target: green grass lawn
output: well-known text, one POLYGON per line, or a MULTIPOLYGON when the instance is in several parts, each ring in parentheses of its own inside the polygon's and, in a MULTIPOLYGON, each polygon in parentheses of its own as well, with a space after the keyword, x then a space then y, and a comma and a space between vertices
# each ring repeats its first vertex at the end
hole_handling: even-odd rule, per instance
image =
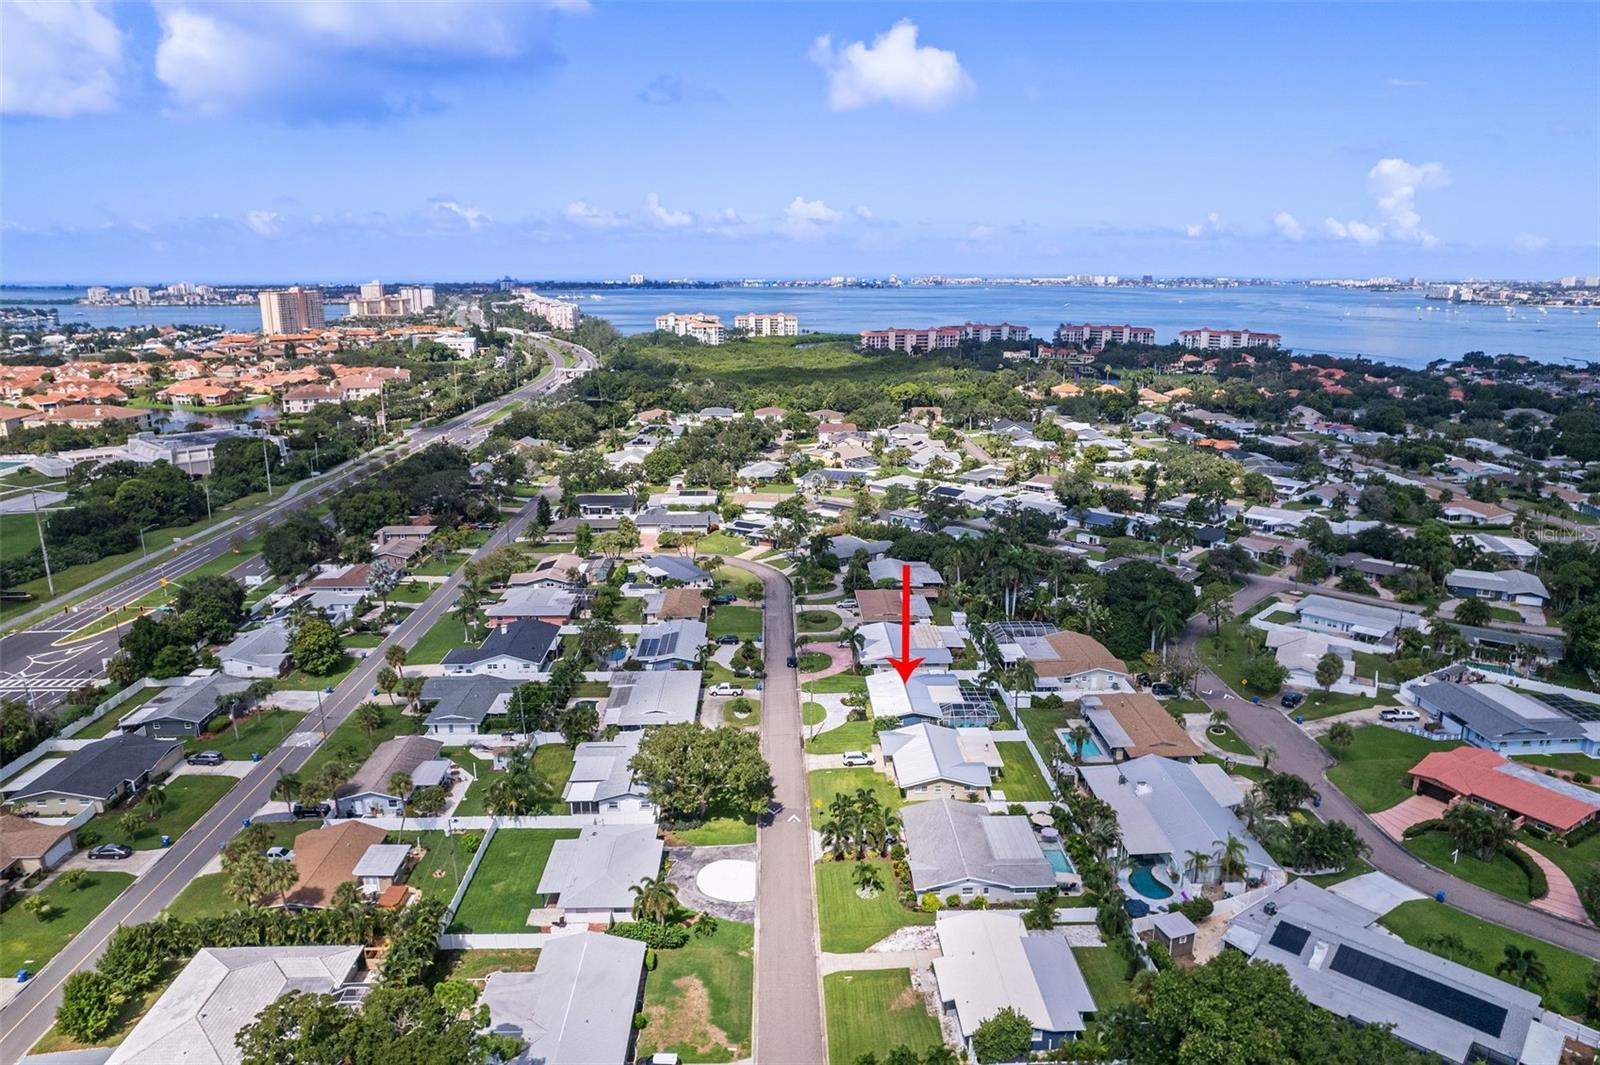
POLYGON ((796 630, 803 633, 829 632, 839 627, 840 621, 839 616, 831 611, 819 610, 803 610, 796 617, 796 630))
POLYGON ((1311 882, 1321 887, 1326 888, 1341 882, 1372 871, 1374 867, 1363 858, 1357 858, 1346 866, 1346 868, 1338 872, 1306 877, 1311 882))
MULTIPOLYGON (((227 896, 225 876, 221 873, 200 875, 192 880, 168 907, 166 912, 191 920, 202 917, 221 916, 239 909, 240 905, 227 896)), ((311 819, 291 822, 262 822, 270 832, 269 846, 284 846, 292 849, 298 836, 305 832, 322 827, 322 821, 311 819)), ((282 807, 274 803, 274 813, 282 807)))
POLYGON ((1422 737, 1379 726, 1367 726, 1354 729, 1354 742, 1341 761, 1327 770, 1327 777, 1366 813, 1374 813, 1391 807, 1412 796, 1406 773, 1429 752, 1449 750, 1462 745, 1458 742, 1429 740, 1422 737))
POLYGON ((298 773, 302 780, 312 780, 324 764, 342 757, 346 762, 357 766, 369 756, 379 743, 399 735, 421 734, 424 728, 423 717, 403 715, 401 706, 390 706, 379 703, 383 711, 383 721, 379 728, 370 736, 360 730, 352 716, 330 732, 327 739, 310 758, 298 773))
POLYGON ((723 555, 737 555, 748 549, 749 545, 739 538, 727 533, 719 531, 705 536, 695 544, 696 553, 723 555))
POLYGON ((761 636, 763 619, 762 610, 757 607, 730 605, 713 607, 707 626, 708 635, 714 639, 722 635, 731 634, 743 638, 754 639, 761 636))
POLYGON ((813 827, 819 827, 827 818, 826 810, 835 795, 841 793, 853 793, 860 788, 865 788, 874 793, 890 809, 898 810, 903 804, 899 791, 888 777, 868 767, 812 770, 808 775, 813 827))
POLYGON ((43 922, 14 905, 0 915, 0 974, 10 979, 22 967, 36 973, 95 917, 115 900, 135 879, 129 874, 110 872, 92 872, 80 890, 69 889, 58 881, 40 893, 52 904, 56 914, 43 922))
POLYGON ((1255 752, 1228 726, 1224 726, 1221 735, 1208 727, 1207 736, 1217 747, 1236 755, 1251 755, 1255 752))
POLYGON ((831 657, 826 653, 811 651, 807 651, 797 655, 797 668, 800 673, 816 673, 828 668, 832 663, 831 657))
POLYGON ((448 835, 441 831, 407 830, 390 832, 385 841, 391 843, 403 843, 423 847, 426 852, 409 873, 406 883, 421 892, 424 897, 448 903, 453 896, 462 875, 472 857, 463 842, 464 834, 448 835))
POLYGON ((1461 879, 1519 902, 1527 902, 1531 899, 1529 878, 1517 864, 1503 854, 1496 854, 1486 863, 1469 852, 1463 851, 1455 862, 1451 862, 1455 844, 1447 834, 1441 831, 1434 831, 1403 841, 1406 849, 1431 864, 1461 879))
POLYGON ((279 744, 292 731, 298 727, 305 715, 300 712, 280 709, 252 715, 237 722, 237 737, 233 726, 208 739, 193 738, 186 744, 188 751, 217 750, 227 759, 249 759, 253 753, 265 754, 279 744))
POLYGON ((866 694, 866 682, 864 676, 856 675, 847 671, 838 674, 806 681, 802 686, 804 691, 812 693, 829 694, 846 694, 857 693, 866 694))
POLYGON ((414 604, 419 604, 427 600, 440 586, 434 583, 415 580, 407 580, 402 582, 391 591, 388 597, 389 603, 414 604))
POLYGON ((716 569, 713 574, 716 593, 734 593, 741 599, 756 602, 762 601, 764 597, 764 587, 760 578, 743 570, 724 565, 716 569))
POLYGON ((876 734, 871 721, 855 721, 846 723, 836 728, 819 733, 809 741, 806 748, 809 753, 822 754, 839 754, 848 751, 869 751, 876 742, 876 734))
POLYGON ((1600 777, 1600 759, 1578 753, 1565 753, 1549 755, 1514 755, 1514 760, 1538 766, 1564 770, 1575 773, 1585 773, 1593 777, 1600 777))
POLYGON ((657 951, 657 968, 645 976, 644 1011, 650 1020, 638 1036, 638 1057, 643 1058, 657 1052, 675 1052, 685 1061, 726 1062, 748 1057, 751 1050, 754 973, 754 926, 726 919, 719 921, 716 933, 708 937, 694 937, 682 948, 657 951))
POLYGON ((1591 959, 1543 941, 1498 926, 1429 899, 1405 902, 1379 919, 1380 923, 1413 946, 1428 950, 1427 940, 1444 935, 1456 935, 1479 954, 1476 958, 1455 959, 1476 970, 1492 975, 1495 966, 1502 958, 1505 944, 1535 950, 1549 974, 1550 986, 1544 997, 1545 1006, 1565 1015, 1579 1017, 1583 1016, 1585 996, 1584 981, 1594 963, 1591 959))
POLYGON ((1109 947, 1073 947, 1072 951, 1090 991, 1098 1012, 1103 1013, 1110 1008, 1130 1002, 1132 998, 1131 983, 1125 979, 1126 962, 1118 952, 1109 947))
POLYGON ((1027 744, 1021 741, 997 742, 996 747, 1004 762, 997 785, 1009 802, 1050 801, 1054 799, 1054 794, 1028 749, 1027 744))
POLYGON ((755 843, 757 831, 754 821, 747 818, 723 817, 713 817, 706 820, 701 827, 693 829, 672 830, 670 835, 677 844, 689 846, 716 846, 755 843))
POLYGON ((312 675, 298 668, 276 682, 278 690, 313 691, 320 689, 335 688, 359 665, 359 655, 346 654, 339 665, 333 672, 326 675, 312 675))
POLYGON ((413 576, 440 576, 447 577, 453 574, 466 560, 468 556, 455 552, 444 552, 421 565, 412 567, 408 572, 413 576))
POLYGON ((531 972, 535 970, 541 950, 535 948, 506 948, 440 952, 436 959, 434 970, 440 980, 459 979, 471 981, 482 980, 496 972, 531 972))
POLYGON ((529 912, 542 903, 536 888, 555 842, 560 839, 576 839, 579 830, 506 830, 497 832, 464 897, 453 927, 464 932, 524 932, 529 930, 526 921, 529 912))
POLYGON ((462 622, 451 613, 445 613, 408 650, 407 662, 417 664, 439 664, 450 650, 468 646, 462 622))
MULTIPOLYGON (((533 759, 535 771, 545 777, 558 796, 570 777, 574 764, 574 751, 563 743, 541 745, 535 752, 533 759)), ((484 797, 495 776, 490 763, 475 758, 469 763, 478 775, 468 789, 454 816, 485 816, 484 797)), ((463 754, 455 756, 458 764, 473 756, 463 754)))
POLYGON ((1075 703, 1067 706, 1053 709, 1032 707, 1019 709, 1017 713, 1020 723, 1041 753, 1048 757, 1048 753, 1058 741, 1055 736, 1055 729, 1065 727, 1070 714, 1077 713, 1075 703))
POLYGON ((1304 702, 1293 710, 1289 715, 1303 717, 1307 720, 1315 720, 1363 709, 1382 704, 1395 702, 1393 698, 1375 698, 1371 696, 1346 693, 1315 691, 1308 691, 1304 702))
POLYGON ((867 1053, 879 1054, 903 1044, 920 1054, 942 1043, 940 1023, 928 1010, 921 996, 912 989, 907 968, 830 973, 823 978, 829 1060, 830 1065, 850 1065, 867 1053))
POLYGON ((157 687, 147 687, 119 706, 110 710, 75 734, 72 739, 95 739, 105 737, 115 728, 117 721, 165 689, 157 687))
POLYGON ((643 597, 625 596, 618 601, 615 614, 615 623, 619 625, 630 624, 643 624, 644 602, 643 597))
POLYGON ((1528 833, 1519 835, 1519 841, 1553 861, 1578 885, 1588 876, 1600 869, 1600 836, 1592 836, 1573 847, 1568 847, 1557 841, 1539 839, 1528 833))
POLYGON ((161 835, 168 835, 175 841, 209 809, 219 801, 239 782, 233 776, 185 776, 170 780, 165 787, 165 804, 158 819, 145 822, 131 838, 117 823, 128 808, 147 816, 151 808, 147 803, 114 809, 94 817, 83 827, 93 832, 98 843, 121 843, 140 849, 159 849, 161 835))
POLYGON ((382 642, 384 638, 381 634, 372 632, 353 632, 342 635, 341 640, 344 647, 348 649, 365 650, 369 651, 378 647, 382 642))
POLYGON ((1249 685, 1242 684, 1242 677, 1248 663, 1264 644, 1264 633, 1249 626, 1248 619, 1272 607, 1277 601, 1270 597, 1238 617, 1222 625, 1220 634, 1207 634, 1197 642, 1198 656, 1225 682, 1243 694, 1250 695, 1249 685))
POLYGON ((913 925, 932 925, 935 919, 933 914, 907 910, 899 902, 895 892, 893 875, 888 861, 873 860, 883 880, 884 889, 873 898, 865 899, 858 895, 852 878, 856 861, 849 860, 840 862, 824 861, 815 866, 818 918, 821 934, 821 950, 830 953, 858 953, 898 928, 913 925))
POLYGON ((819 703, 807 701, 802 705, 802 724, 808 726, 814 726, 822 723, 826 717, 826 708, 819 703))

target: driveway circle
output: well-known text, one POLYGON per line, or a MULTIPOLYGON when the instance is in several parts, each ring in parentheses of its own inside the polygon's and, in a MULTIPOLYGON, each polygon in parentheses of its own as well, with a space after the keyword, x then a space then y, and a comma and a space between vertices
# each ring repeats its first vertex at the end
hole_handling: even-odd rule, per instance
POLYGON ((757 867, 753 861, 726 859, 710 863, 700 870, 696 879, 696 885, 701 892, 711 898, 729 902, 752 902, 756 897, 757 867))

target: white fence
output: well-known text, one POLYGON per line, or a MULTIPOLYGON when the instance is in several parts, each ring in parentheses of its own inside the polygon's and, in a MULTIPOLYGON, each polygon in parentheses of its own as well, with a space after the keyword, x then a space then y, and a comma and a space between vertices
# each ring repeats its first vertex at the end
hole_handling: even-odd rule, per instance
POLYGON ((393 831, 429 830, 446 831, 480 831, 492 828, 505 829, 569 829, 611 824, 655 824, 654 811, 615 811, 597 814, 571 815, 546 815, 519 817, 472 816, 468 817, 389 817, 359 818, 362 823, 393 831))
POLYGON ((147 688, 154 687, 172 687, 186 682, 188 678, 178 678, 170 680, 153 680, 146 678, 141 684, 125 688, 103 701, 89 714, 69 724, 56 736, 43 742, 4 765, 0 765, 0 780, 6 780, 46 755, 76 749, 82 744, 63 744, 59 742, 70 739, 107 714, 111 713, 147 688))
POLYGON ((542 947, 552 936, 547 933, 476 933, 461 934, 443 933, 439 939, 439 950, 448 950, 534 949, 542 947))
POLYGON ((497 829, 491 820, 486 833, 472 857, 465 872, 452 897, 444 917, 443 926, 448 928, 463 899, 477 869, 487 852, 497 829))

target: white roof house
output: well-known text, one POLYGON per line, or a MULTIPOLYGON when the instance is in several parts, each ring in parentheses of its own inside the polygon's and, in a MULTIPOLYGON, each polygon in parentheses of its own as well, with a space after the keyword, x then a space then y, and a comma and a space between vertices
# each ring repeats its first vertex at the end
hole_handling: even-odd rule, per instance
POLYGON ((627 730, 656 725, 693 722, 697 714, 702 674, 696 671, 682 670, 613 672, 603 716, 603 724, 627 730))
POLYGON ((991 770, 1002 768, 1003 763, 988 729, 956 729, 928 723, 919 723, 902 728, 878 733, 879 743, 885 759, 891 761, 896 784, 902 789, 912 790, 943 782, 969 789, 987 789, 991 781, 991 770))
POLYGON ((944 799, 907 804, 902 811, 913 886, 918 892, 933 892, 942 896, 955 891, 969 898, 980 894, 997 901, 1024 899, 1057 885, 1055 870, 1045 856, 1027 817, 991 814, 982 804, 944 799))
POLYGON ((954 1011, 964 1041, 968 1046, 977 1027, 1004 1008, 1013 1008, 1029 1020, 1034 1028, 1032 1050, 1053 1050, 1067 1035, 1085 1031, 1084 1014, 1097 1011, 1095 1003, 1066 938, 1053 934, 1029 935, 1015 911, 942 912, 935 923, 942 956, 932 962, 942 1004, 954 1011))
MULTIPOLYGON (((925 666, 948 666, 954 661, 953 648, 960 648, 964 641, 954 627, 914 623, 911 628, 911 648, 913 656, 922 658, 925 666)), ((897 658, 901 655, 903 638, 900 623, 874 622, 860 626, 858 631, 865 642, 858 656, 864 665, 882 665, 891 657, 897 658)))
POLYGON ((524 1040, 523 1051, 505 1065, 590 1065, 597 1062, 622 1062, 632 1060, 633 1018, 643 978, 644 943, 600 933, 586 932, 554 937, 542 948, 535 972, 498 972, 488 978, 481 1001, 489 1008, 492 1032, 524 1040))
POLYGON ((637 783, 629 763, 638 750, 643 734, 642 730, 619 731, 615 739, 581 743, 575 748, 573 768, 561 795, 573 814, 596 812, 605 809, 649 811, 653 808, 647 787, 637 783))
POLYGON ((1419 623, 1419 616, 1401 610, 1315 594, 1305 597, 1296 607, 1299 627, 1337 637, 1358 644, 1372 645, 1377 650, 1392 650, 1397 632, 1402 627, 1416 627, 1419 623))
POLYGON ((907 562, 889 557, 883 557, 868 563, 868 573, 873 581, 888 580, 901 581, 905 565, 910 567, 911 586, 916 587, 942 586, 946 582, 939 572, 926 562, 907 562))
POLYGON ((647 878, 655 877, 660 871, 664 847, 653 825, 600 825, 584 828, 579 838, 556 840, 536 890, 541 894, 554 897, 550 905, 570 914, 625 916, 635 900, 631 888, 647 878))
POLYGON ((334 993, 357 982, 363 949, 360 945, 202 948, 105 1062, 109 1065, 235 1065, 243 1058, 233 1038, 267 1006, 287 992, 334 993))

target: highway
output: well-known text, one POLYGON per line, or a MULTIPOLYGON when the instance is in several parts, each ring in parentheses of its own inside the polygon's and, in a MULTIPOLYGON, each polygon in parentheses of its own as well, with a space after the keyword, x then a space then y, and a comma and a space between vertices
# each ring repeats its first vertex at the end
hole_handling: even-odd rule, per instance
MULTIPOLYGON (((36 619, 27 627, 0 639, 0 696, 24 699, 34 710, 47 708, 71 691, 101 677, 121 638, 117 628, 78 638, 74 634, 102 623, 109 612, 122 612, 130 623, 137 613, 122 609, 163 586, 233 550, 234 542, 255 536, 289 513, 317 503, 411 453, 442 440, 472 449, 490 433, 489 419, 508 404, 550 392, 568 381, 572 372, 583 372, 594 367, 594 357, 582 348, 530 334, 518 334, 530 338, 550 358, 553 368, 529 384, 439 425, 407 430, 398 447, 354 460, 316 480, 296 483, 278 498, 213 528, 200 539, 174 549, 154 548, 150 555, 101 579, 116 582, 63 609, 47 603, 24 616, 36 619)), ((260 560, 250 560, 230 572, 236 578, 265 572, 260 560)))
MULTIPOLYGON (((0 1009, 0 1062, 16 1062, 52 1027, 64 982, 72 973, 92 967, 111 935, 122 925, 142 923, 158 917, 250 816, 268 802, 279 771, 294 772, 304 765, 330 733, 370 694, 390 644, 411 645, 451 608, 463 578, 460 568, 355 668, 324 702, 322 713, 308 713, 298 729, 268 753, 220 802, 209 810, 147 871, 26 984, 18 995, 0 1009)), ((432 433, 421 446, 459 434, 514 399, 552 391, 569 379, 569 372, 556 371, 506 397, 479 408, 432 433)), ((537 496, 497 530, 475 554, 477 558, 512 542, 534 517, 537 496)), ((563 344, 561 354, 572 357, 571 373, 583 373, 595 367, 594 357, 580 348, 563 344)))

